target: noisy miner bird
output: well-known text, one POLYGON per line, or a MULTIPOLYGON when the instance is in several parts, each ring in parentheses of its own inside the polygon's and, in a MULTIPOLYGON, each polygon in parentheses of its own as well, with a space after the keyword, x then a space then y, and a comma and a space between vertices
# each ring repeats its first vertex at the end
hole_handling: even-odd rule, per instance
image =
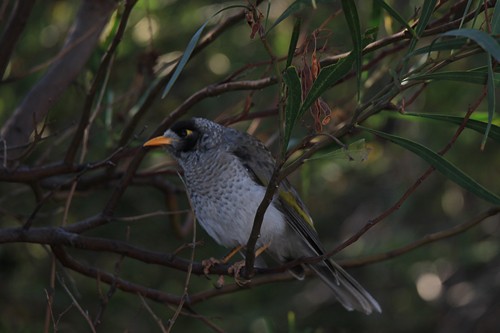
MULTIPOLYGON (((183 171, 183 179, 196 216, 200 224, 218 244, 230 248, 245 246, 250 235, 257 209, 263 198, 275 165, 275 160, 263 143, 250 135, 220 125, 204 118, 194 118, 177 122, 161 136, 147 141, 144 146, 163 146, 179 164, 183 171)), ((284 263, 301 258, 323 256, 325 251, 314 228, 312 219, 306 207, 290 183, 286 179, 281 182, 273 199, 264 216, 257 247, 267 246, 266 253, 279 262, 284 263)), ((368 314, 374 311, 381 312, 379 304, 362 286, 336 263, 327 258, 319 262, 304 265, 313 270, 331 289, 340 303, 348 310, 358 310, 368 314)), ((304 268, 300 266, 290 270, 299 279, 304 277, 304 268)))

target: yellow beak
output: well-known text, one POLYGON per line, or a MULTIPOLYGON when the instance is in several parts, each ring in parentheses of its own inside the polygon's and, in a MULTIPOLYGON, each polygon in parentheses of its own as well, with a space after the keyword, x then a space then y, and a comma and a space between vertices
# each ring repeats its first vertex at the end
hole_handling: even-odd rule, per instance
POLYGON ((143 144, 143 147, 158 146, 167 145, 171 145, 174 140, 175 139, 169 138, 167 138, 163 136, 159 136, 149 140, 143 144))

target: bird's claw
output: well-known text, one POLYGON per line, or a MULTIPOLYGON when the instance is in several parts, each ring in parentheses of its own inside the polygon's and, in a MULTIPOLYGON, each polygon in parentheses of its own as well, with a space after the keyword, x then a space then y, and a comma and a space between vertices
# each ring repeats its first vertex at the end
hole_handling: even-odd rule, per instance
POLYGON ((234 278, 236 283, 237 284, 242 287, 247 285, 252 281, 249 279, 245 278, 240 275, 240 271, 245 267, 245 261, 243 260, 238 262, 237 262, 230 266, 228 270, 228 273, 233 275, 234 278))
POLYGON ((210 270, 214 265, 224 263, 220 260, 212 257, 211 258, 203 260, 202 261, 203 271, 204 275, 208 278, 209 273, 210 275, 210 270))

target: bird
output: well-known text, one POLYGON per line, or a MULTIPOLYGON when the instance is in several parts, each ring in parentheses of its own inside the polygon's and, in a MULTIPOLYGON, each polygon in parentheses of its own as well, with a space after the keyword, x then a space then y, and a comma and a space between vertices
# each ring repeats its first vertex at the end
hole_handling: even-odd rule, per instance
MULTIPOLYGON (((240 248, 245 246, 249 238, 257 209, 265 195, 266 189, 275 168, 275 160, 269 149, 258 139, 248 134, 201 117, 195 117, 174 123, 162 136, 154 137, 143 144, 144 147, 163 147, 176 160, 183 172, 182 178, 195 215, 199 223, 215 242, 227 248, 240 248)), ((278 262, 284 264, 297 259, 324 256, 326 252, 314 227, 312 218, 303 201, 287 179, 283 179, 280 183, 271 203, 265 212, 256 248, 266 248, 265 253, 278 262)), ((349 311, 356 310, 369 314, 382 311, 380 305, 361 285, 333 260, 326 258, 318 262, 302 264, 291 269, 292 275, 301 280, 304 276, 305 268, 311 268, 332 291, 337 300, 349 311)))

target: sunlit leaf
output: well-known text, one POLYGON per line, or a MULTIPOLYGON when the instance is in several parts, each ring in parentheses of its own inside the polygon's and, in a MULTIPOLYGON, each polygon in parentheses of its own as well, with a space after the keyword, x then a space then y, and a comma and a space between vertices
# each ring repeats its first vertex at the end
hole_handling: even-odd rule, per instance
POLYGON ((414 153, 424 160, 449 179, 470 192, 487 201, 496 205, 500 205, 500 197, 495 194, 484 187, 447 160, 438 154, 426 147, 416 142, 397 136, 360 126, 358 127, 374 134, 380 137, 384 138, 414 153))

